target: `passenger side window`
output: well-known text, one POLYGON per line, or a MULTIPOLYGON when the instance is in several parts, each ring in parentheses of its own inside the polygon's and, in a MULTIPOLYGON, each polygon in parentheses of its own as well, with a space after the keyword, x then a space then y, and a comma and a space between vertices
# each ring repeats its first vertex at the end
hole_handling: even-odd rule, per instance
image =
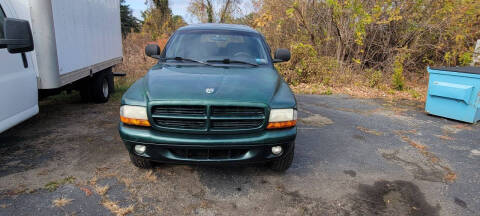
POLYGON ((0 4, 0 39, 4 39, 4 35, 3 28, 6 16, 5 17, 5 13, 4 13, 2 8, 0 4))

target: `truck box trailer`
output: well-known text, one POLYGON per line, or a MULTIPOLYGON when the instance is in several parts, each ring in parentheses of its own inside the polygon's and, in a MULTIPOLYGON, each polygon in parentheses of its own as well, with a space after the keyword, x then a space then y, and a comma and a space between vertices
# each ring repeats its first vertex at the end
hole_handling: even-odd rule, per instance
POLYGON ((1 103, 0 112, 0 133, 38 113, 38 96, 49 95, 68 89, 79 90, 84 101, 106 102, 113 91, 113 74, 111 68, 115 65, 122 62, 122 42, 120 16, 120 0, 77 0, 73 1, 57 0, 0 0, 0 99, 1 103))

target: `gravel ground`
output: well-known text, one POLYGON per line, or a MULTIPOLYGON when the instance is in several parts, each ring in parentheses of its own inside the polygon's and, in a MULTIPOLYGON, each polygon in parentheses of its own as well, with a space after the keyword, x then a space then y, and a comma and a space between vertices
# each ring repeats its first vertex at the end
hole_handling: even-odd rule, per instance
POLYGON ((153 170, 139 170, 129 163, 129 159, 117 131, 119 102, 118 97, 107 104, 82 104, 77 94, 41 101, 41 114, 0 135, 0 215, 237 215, 480 215, 480 126, 467 124, 427 115, 423 111, 422 104, 406 101, 390 102, 378 99, 357 99, 341 95, 329 96, 298 95, 299 111, 299 124, 295 158, 292 168, 283 174, 270 171, 266 166, 234 167, 168 165, 159 164, 153 170))

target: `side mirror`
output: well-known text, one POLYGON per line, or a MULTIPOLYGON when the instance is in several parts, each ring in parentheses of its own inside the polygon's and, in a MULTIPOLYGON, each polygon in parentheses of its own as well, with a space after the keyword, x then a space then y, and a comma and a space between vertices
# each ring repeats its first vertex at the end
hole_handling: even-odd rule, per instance
POLYGON ((161 51, 160 47, 156 44, 148 44, 145 49, 145 54, 150 57, 158 59, 160 57, 161 51))
POLYGON ((34 45, 32 33, 30 26, 28 21, 19 19, 7 18, 4 23, 4 39, 0 39, 0 48, 7 48, 10 53, 22 53, 29 52, 34 50, 34 45))
POLYGON ((280 48, 281 49, 277 49, 274 55, 274 58, 273 63, 286 62, 290 60, 291 56, 291 54, 289 50, 288 49, 284 49, 280 48))

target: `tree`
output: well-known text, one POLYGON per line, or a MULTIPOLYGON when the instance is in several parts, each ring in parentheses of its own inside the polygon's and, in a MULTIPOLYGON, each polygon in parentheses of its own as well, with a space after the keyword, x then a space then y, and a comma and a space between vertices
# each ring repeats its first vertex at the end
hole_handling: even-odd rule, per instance
POLYGON ((212 0, 192 0, 189 5, 188 10, 190 14, 197 18, 200 22, 205 23, 212 23, 215 21, 214 18, 214 11, 213 7, 212 0))
POLYGON ((124 37, 133 30, 135 32, 139 32, 140 28, 140 23, 138 19, 133 16, 133 12, 130 7, 130 6, 126 4, 125 0, 121 0, 120 2, 121 24, 122 36, 124 37))
POLYGON ((188 9, 189 13, 191 14, 201 22, 204 23, 212 23, 216 22, 225 23, 233 22, 240 9, 241 0, 191 0, 188 9))
POLYGON ((164 34, 168 35, 178 28, 187 24, 181 16, 172 16, 172 12, 169 6, 169 0, 149 0, 146 2, 150 7, 142 15, 144 19, 143 31, 151 34, 153 40, 157 39, 164 34))

